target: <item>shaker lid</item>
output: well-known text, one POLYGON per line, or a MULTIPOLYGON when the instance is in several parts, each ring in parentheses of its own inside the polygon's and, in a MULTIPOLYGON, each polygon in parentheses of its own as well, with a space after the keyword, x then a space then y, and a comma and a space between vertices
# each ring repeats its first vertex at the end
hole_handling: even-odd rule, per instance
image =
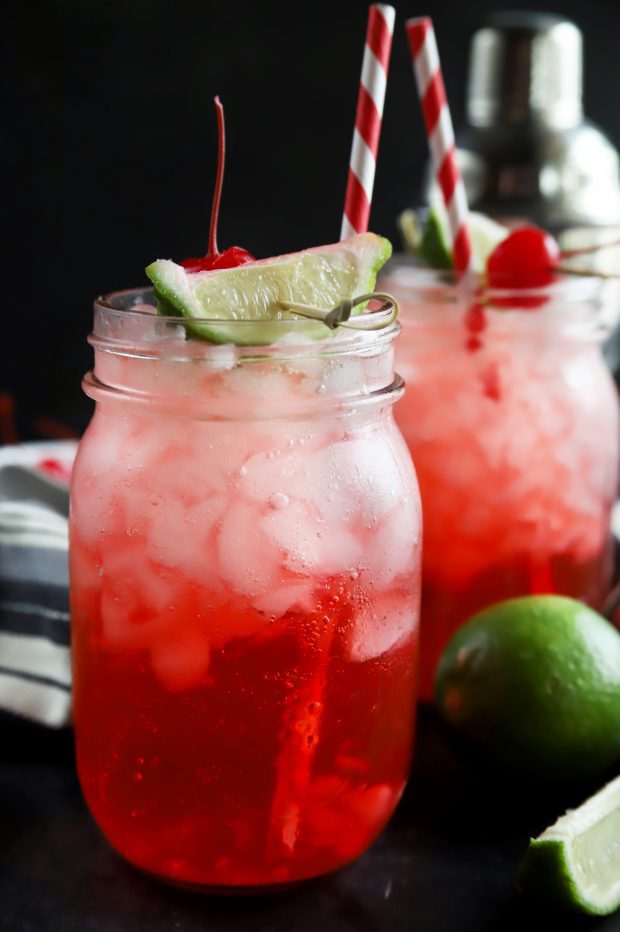
POLYGON ((518 124, 534 118, 553 128, 566 128, 577 125, 582 117, 582 34, 571 21, 557 15, 520 11, 497 13, 491 16, 483 27, 476 32, 472 40, 467 97, 468 122, 473 126, 484 127, 500 122, 518 124))

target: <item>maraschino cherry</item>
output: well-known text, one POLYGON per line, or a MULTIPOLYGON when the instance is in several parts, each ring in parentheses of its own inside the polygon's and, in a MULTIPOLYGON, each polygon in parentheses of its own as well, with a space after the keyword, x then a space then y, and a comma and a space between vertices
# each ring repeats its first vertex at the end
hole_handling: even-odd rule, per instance
POLYGON ((487 260, 487 283, 491 289, 537 289, 547 287, 553 283, 556 271, 562 258, 560 248, 557 242, 550 234, 536 226, 528 225, 516 229, 496 247, 487 260))
POLYGON ((203 257, 185 259, 179 263, 190 273, 237 267, 256 260, 247 250, 237 246, 230 247, 220 254, 217 245, 217 229, 223 181, 225 158, 225 136, 224 111, 220 99, 216 96, 214 100, 216 109, 218 130, 218 160, 216 180, 211 213, 208 253, 203 257))

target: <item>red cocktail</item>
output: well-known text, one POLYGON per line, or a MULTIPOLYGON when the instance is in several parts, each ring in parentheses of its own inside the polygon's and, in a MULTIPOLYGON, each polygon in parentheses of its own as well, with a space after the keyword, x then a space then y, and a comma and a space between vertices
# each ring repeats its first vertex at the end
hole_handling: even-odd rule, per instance
POLYGON ((419 587, 420 515, 417 487, 407 448, 392 418, 391 405, 402 391, 392 372, 393 325, 374 333, 343 332, 326 340, 304 338, 302 321, 266 323, 288 339, 272 346, 215 345, 188 337, 180 322, 130 309, 142 295, 123 292, 97 305, 94 337, 96 366, 84 385, 98 407, 77 456, 72 486, 71 559, 76 741, 79 776, 88 805, 106 837, 121 854, 145 871, 178 883, 216 889, 285 884, 334 870, 362 853, 389 820, 405 786, 412 746, 419 587))
POLYGON ((436 663, 450 636, 469 616, 491 603, 522 594, 555 593, 569 595, 600 607, 610 584, 612 565, 610 513, 618 485, 618 403, 616 390, 601 354, 595 302, 597 283, 587 279, 558 278, 554 284, 539 290, 487 293, 473 315, 472 293, 453 285, 449 276, 405 264, 393 267, 381 284, 399 299, 403 331, 398 343, 396 365, 408 388, 396 416, 412 454, 420 484, 424 514, 424 553, 421 642, 421 696, 431 699, 436 663))

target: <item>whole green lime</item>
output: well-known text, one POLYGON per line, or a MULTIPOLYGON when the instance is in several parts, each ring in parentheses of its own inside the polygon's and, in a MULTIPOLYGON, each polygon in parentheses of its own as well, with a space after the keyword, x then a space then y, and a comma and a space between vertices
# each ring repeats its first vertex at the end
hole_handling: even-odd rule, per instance
POLYGON ((532 777, 573 782, 598 776, 620 758, 620 633, 600 615, 578 601, 552 595, 517 598, 496 604, 475 616, 458 631, 446 647, 438 667, 435 684, 435 702, 441 716, 461 737, 503 767, 532 777))

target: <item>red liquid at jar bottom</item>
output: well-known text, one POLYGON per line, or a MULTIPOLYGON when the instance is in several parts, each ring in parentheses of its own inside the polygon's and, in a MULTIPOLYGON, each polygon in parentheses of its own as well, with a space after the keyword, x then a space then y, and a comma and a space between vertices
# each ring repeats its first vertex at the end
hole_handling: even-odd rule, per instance
MULTIPOLYGON (((415 640, 409 633, 377 658, 352 661, 346 642, 351 622, 350 606, 343 605, 340 616, 332 614, 330 629, 320 630, 318 617, 292 611, 259 634, 233 640, 211 651, 207 678, 192 688, 171 689, 153 672, 150 651, 109 649, 101 637, 91 598, 76 587, 73 594, 76 739, 79 777, 90 810, 109 842, 132 864, 172 882, 215 888, 286 884, 330 872, 359 856, 381 831, 392 814, 403 791, 411 753, 415 696, 415 640)), ((226 609, 213 628, 242 630, 248 619, 226 609)), ((176 605, 176 617, 182 620, 182 606, 176 605)))
MULTIPOLYGON (((456 586, 448 587, 444 581, 435 583, 430 572, 423 578, 420 644, 420 698, 429 701, 433 698, 435 673, 443 650, 455 631, 474 614, 499 601, 524 595, 561 594, 585 601, 593 607, 600 609, 608 592, 612 571, 612 548, 610 543, 591 561, 580 560, 572 554, 557 554, 544 561, 537 561, 529 555, 517 556, 509 563, 491 565, 482 572, 456 586)), ((493 542, 489 540, 489 553, 493 553, 493 542)))

